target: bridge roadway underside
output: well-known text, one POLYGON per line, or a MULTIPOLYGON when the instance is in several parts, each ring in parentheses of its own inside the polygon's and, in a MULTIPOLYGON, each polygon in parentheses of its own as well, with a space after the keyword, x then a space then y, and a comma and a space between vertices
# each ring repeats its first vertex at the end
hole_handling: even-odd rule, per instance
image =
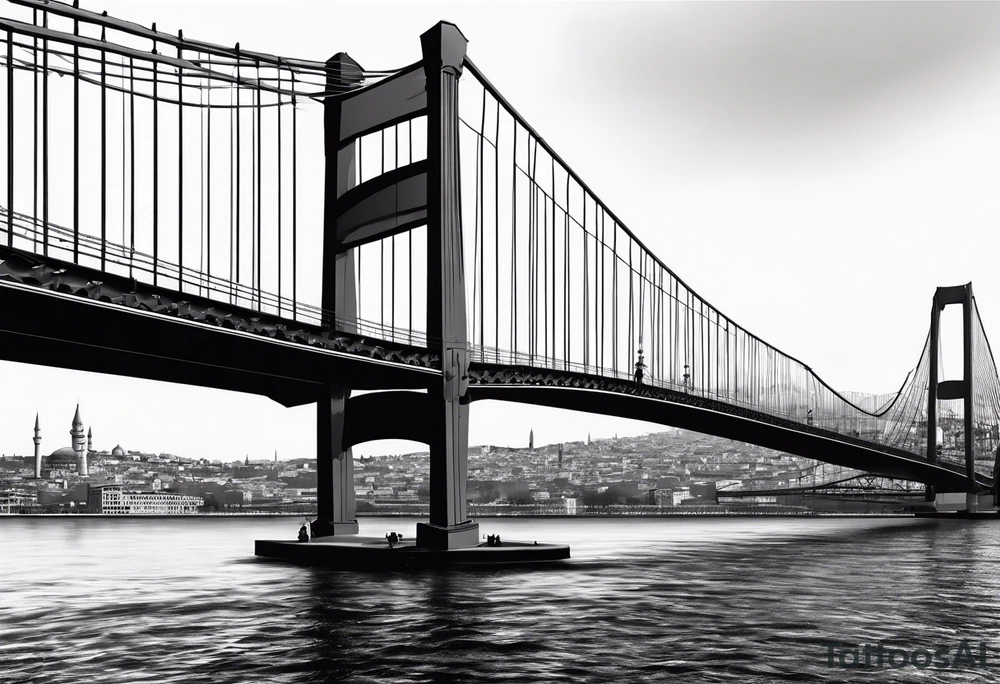
POLYGON ((323 332, 319 327, 267 316, 246 309, 139 283, 133 280, 0 247, 0 358, 5 360, 209 387, 267 396, 288 407, 316 402, 328 383, 359 389, 397 388, 424 389, 440 378, 439 359, 425 350, 402 347, 347 334, 323 332))
MULTIPOLYGON (((660 388, 646 387, 636 388, 634 383, 569 373, 520 369, 516 372, 496 366, 484 367, 474 366, 470 393, 473 400, 491 399, 562 408, 645 421, 727 438, 884 476, 932 484, 941 491, 965 491, 967 484, 964 470, 947 463, 929 463, 915 454, 867 443, 829 431, 808 427, 725 403, 660 388), (503 376, 521 375, 517 382, 503 376)), ((992 478, 978 476, 978 484, 985 489, 992 486, 992 478)))

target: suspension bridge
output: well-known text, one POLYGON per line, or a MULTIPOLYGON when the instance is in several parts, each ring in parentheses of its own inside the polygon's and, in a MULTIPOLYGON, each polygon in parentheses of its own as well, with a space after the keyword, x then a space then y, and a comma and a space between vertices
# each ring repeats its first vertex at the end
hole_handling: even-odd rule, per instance
POLYGON ((697 293, 646 246, 500 93, 467 54, 467 40, 457 27, 443 21, 420 36, 422 59, 399 69, 367 70, 343 52, 323 61, 284 57, 163 32, 52 0, 9 0, 0 19, 0 88, 7 104, 0 111, 0 358, 255 393, 289 406, 317 404, 318 536, 355 533, 351 446, 370 440, 400 437, 430 445, 431 522, 418 526, 418 545, 441 548, 475 545, 479 529, 466 515, 466 458, 471 403, 492 398, 645 420, 742 440, 882 477, 920 482, 933 492, 963 493, 968 510, 992 506, 1000 419, 1000 379, 970 284, 940 288, 933 294, 928 336, 914 344, 915 365, 894 393, 838 392, 808 365, 753 334, 697 293), (964 379, 940 382, 940 312, 949 304, 963 307, 964 379))

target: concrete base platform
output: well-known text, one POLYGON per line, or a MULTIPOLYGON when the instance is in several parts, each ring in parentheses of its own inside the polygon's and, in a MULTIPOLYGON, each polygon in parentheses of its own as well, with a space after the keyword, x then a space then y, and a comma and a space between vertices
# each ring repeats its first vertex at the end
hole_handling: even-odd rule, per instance
POLYGON ((255 555, 298 563, 350 570, 357 569, 395 569, 425 567, 477 566, 541 564, 557 562, 571 558, 569 545, 511 541, 504 540, 501 546, 487 546, 485 542, 477 546, 455 549, 434 549, 417 547, 414 541, 402 541, 390 548, 385 538, 369 537, 352 537, 335 540, 328 538, 304 542, 277 540, 256 540, 255 555))
POLYGON ((359 533, 359 527, 357 521, 339 522, 332 522, 319 519, 310 522, 311 536, 315 538, 322 537, 333 536, 354 535, 359 533))

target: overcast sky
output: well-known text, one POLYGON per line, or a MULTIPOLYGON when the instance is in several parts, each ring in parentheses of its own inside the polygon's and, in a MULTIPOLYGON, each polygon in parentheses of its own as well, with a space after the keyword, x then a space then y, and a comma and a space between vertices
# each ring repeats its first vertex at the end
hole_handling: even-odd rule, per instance
MULTIPOLYGON (((441 18, 455 22, 469 39, 469 55, 535 128, 655 254, 724 313, 773 344, 808 363, 836 388, 867 391, 894 390, 917 360, 928 326, 933 288, 973 281, 987 334, 1000 332, 1000 263, 996 230, 1000 222, 1000 3, 803 3, 395 2, 105 1, 101 4, 82 0, 83 7, 203 40, 317 60, 345 50, 367 68, 388 69, 420 59, 419 35, 441 18)), ((28 453, 35 410, 41 412, 45 453, 66 444, 76 400, 100 450, 115 446, 214 458, 312 456, 315 408, 284 409, 267 398, 0 362, 0 453, 28 453)), ((531 426, 539 443, 651 431, 657 425, 486 401, 472 405, 471 443, 523 444, 531 426)), ((361 454, 423 449, 415 444, 382 442, 360 446, 361 454)), ((945 344, 961 339, 956 315, 945 318, 945 344)), ((945 370, 958 369, 961 361, 949 353, 945 370)))

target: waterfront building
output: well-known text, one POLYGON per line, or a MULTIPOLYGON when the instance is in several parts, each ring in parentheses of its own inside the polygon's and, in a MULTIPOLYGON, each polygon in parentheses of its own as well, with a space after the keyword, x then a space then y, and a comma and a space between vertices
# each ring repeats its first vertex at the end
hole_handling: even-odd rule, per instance
POLYGON ((122 484, 107 484, 90 487, 88 498, 88 507, 91 512, 112 515, 126 515, 149 514, 163 515, 178 514, 196 514, 200 506, 204 505, 204 500, 199 497, 163 492, 126 490, 122 484))
POLYGON ((0 494, 0 514, 16 514, 22 512, 34 503, 34 497, 30 493, 19 491, 2 491, 0 494))

